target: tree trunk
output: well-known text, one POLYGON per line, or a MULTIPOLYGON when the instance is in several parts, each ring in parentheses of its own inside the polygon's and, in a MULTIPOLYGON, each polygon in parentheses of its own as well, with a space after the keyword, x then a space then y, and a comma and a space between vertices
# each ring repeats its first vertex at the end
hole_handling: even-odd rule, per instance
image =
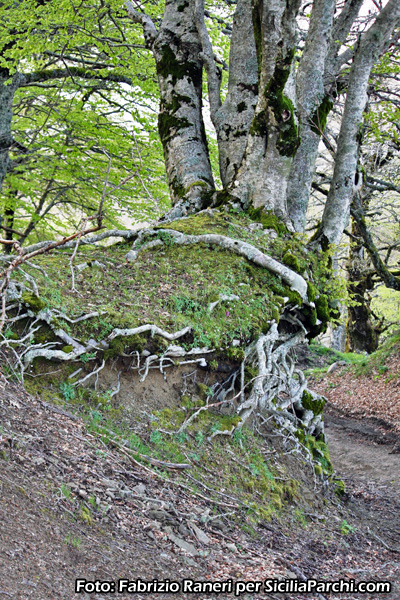
POLYGON ((166 5, 162 24, 152 48, 156 63, 160 92, 159 132, 163 146, 167 174, 173 206, 177 207, 176 214, 202 210, 209 202, 209 192, 214 190, 214 182, 208 152, 202 109, 203 62, 201 58, 201 45, 195 24, 194 1, 174 0, 166 5))
POLYGON ((250 206, 272 212, 289 225, 286 198, 287 188, 292 160, 300 142, 293 101, 289 97, 287 83, 292 70, 293 57, 295 52, 296 30, 295 23, 299 4, 296 0, 287 3, 280 0, 271 3, 260 0, 253 3, 253 21, 259 73, 259 97, 249 132, 246 149, 241 163, 231 189, 235 196, 239 197, 246 209, 250 206))
POLYGON ((324 87, 324 77, 325 65, 333 19, 333 14, 336 3, 334 0, 316 0, 313 4, 310 22, 310 27, 304 50, 297 73, 297 105, 301 130, 301 142, 292 164, 288 189, 288 205, 289 215, 296 231, 304 232, 308 203, 320 138, 323 133, 325 127, 327 116, 333 104, 328 93, 324 87))
POLYGON ((350 210, 350 205, 354 191, 355 177, 358 158, 358 146, 363 113, 366 108, 368 83, 373 65, 389 40, 392 32, 400 20, 400 2, 396 0, 390 0, 379 14, 375 22, 362 37, 354 56, 353 64, 351 68, 343 117, 338 140, 334 172, 323 214, 321 227, 316 239, 322 247, 332 244, 337 245, 348 222, 350 210))
POLYGON ((1 188, 9 167, 9 150, 13 142, 13 138, 11 132, 12 113, 14 96, 19 84, 19 75, 15 73, 14 77, 10 77, 6 69, 0 69, 0 190, 1 188))

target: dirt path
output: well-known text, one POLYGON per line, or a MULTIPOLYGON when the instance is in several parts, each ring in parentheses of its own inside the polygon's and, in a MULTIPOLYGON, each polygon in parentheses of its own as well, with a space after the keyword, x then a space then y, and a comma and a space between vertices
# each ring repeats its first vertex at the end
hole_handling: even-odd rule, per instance
POLYGON ((400 554, 400 464, 399 437, 378 421, 367 420, 363 421, 342 416, 332 410, 326 417, 326 429, 332 462, 336 470, 345 482, 349 494, 347 504, 359 526, 372 533, 374 538, 384 547, 394 550, 400 554))
POLYGON ((396 438, 391 432, 371 423, 364 423, 354 419, 337 416, 330 413, 327 418, 326 429, 332 461, 336 470, 345 477, 351 473, 351 478, 364 483, 374 482, 378 487, 387 487, 388 491, 400 491, 400 454, 397 450, 396 438))

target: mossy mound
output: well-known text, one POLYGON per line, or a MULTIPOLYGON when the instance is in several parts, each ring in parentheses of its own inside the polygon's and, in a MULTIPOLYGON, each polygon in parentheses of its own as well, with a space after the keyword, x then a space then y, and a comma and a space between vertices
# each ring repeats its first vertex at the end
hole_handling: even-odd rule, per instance
MULTIPOLYGON (((129 245, 122 243, 105 248, 80 247, 75 263, 100 260, 107 265, 105 269, 87 269, 76 274, 75 285, 79 293, 72 292, 69 271, 70 250, 37 257, 37 262, 46 271, 47 277, 35 270, 33 274, 37 280, 40 297, 26 292, 22 300, 35 314, 46 306, 72 318, 96 311, 99 316, 73 324, 59 316, 54 324, 83 342, 93 338, 99 343, 107 338, 115 328, 130 329, 146 324, 153 324, 168 332, 174 332, 189 326, 192 332, 177 342, 188 350, 195 347, 215 348, 233 362, 242 360, 245 346, 262 333, 266 333, 273 321, 279 322, 281 314, 287 305, 302 307, 303 299, 277 276, 238 255, 208 244, 185 246, 178 245, 164 227, 188 234, 216 233, 247 242, 303 275, 309 282, 310 296, 315 297, 318 317, 325 324, 330 317, 330 307, 327 299, 329 290, 328 263, 308 252, 301 238, 288 233, 286 226, 273 215, 260 211, 252 211, 250 215, 224 208, 208 210, 157 228, 162 245, 141 252, 135 262, 129 264, 124 260, 129 245), (221 295, 238 297, 238 300, 219 300, 221 295), (254 220, 261 223, 261 227, 254 227, 254 220), (270 236, 271 228, 279 234, 270 236), (210 304, 217 301, 217 305, 210 309, 210 304)), ((110 358, 122 353, 147 350, 160 354, 170 345, 163 338, 140 335, 130 339, 114 338, 105 351, 105 357, 110 358)), ((311 325, 315 326, 315 314, 310 314, 311 325)), ((320 331, 315 327, 314 335, 320 331)))

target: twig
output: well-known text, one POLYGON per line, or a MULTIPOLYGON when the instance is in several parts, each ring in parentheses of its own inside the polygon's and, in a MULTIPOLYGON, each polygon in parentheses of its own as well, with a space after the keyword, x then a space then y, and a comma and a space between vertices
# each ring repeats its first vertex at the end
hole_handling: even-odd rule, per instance
POLYGON ((104 368, 105 364, 105 359, 103 359, 102 364, 95 370, 91 372, 84 377, 77 381, 72 384, 74 386, 80 385, 90 378, 91 376, 96 375, 104 368))

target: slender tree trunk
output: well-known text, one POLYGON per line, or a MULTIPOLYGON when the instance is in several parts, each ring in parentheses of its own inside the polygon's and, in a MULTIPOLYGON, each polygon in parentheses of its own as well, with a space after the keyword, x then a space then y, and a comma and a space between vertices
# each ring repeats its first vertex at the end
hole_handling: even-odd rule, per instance
POLYGON ((292 164, 288 189, 288 211, 296 231, 304 232, 306 216, 312 180, 314 173, 320 138, 325 127, 327 115, 332 107, 332 102, 324 88, 324 79, 325 63, 332 29, 334 8, 336 4, 335 0, 316 0, 313 5, 310 21, 310 26, 305 46, 296 77, 297 105, 301 131, 301 142, 292 164))
POLYGON ((322 219, 321 227, 315 241, 323 247, 330 244, 338 244, 349 219, 350 205, 353 196, 356 170, 358 157, 358 149, 361 123, 367 100, 367 91, 369 79, 373 65, 389 40, 392 32, 400 20, 400 0, 389 0, 378 16, 375 22, 364 34, 355 53, 350 75, 342 122, 338 140, 334 172, 322 219))
POLYGON ((19 75, 17 74, 10 78, 6 69, 0 69, 0 190, 4 181, 9 165, 9 150, 13 142, 11 131, 12 114, 14 96, 19 84, 19 75))
POLYGON ((203 209, 209 199, 209 192, 214 190, 214 182, 208 152, 205 130, 202 113, 202 78, 203 63, 201 56, 201 46, 195 23, 194 0, 173 0, 166 5, 162 24, 153 46, 153 53, 155 58, 160 90, 159 134, 163 145, 167 175, 171 194, 172 204, 184 213, 203 209))
POLYGON ((234 17, 230 50, 228 91, 224 103, 215 111, 214 124, 216 129, 219 149, 220 174, 222 183, 224 187, 231 185, 242 162, 249 132, 258 98, 259 81, 257 57, 253 26, 251 0, 238 0, 237 7, 234 17))

